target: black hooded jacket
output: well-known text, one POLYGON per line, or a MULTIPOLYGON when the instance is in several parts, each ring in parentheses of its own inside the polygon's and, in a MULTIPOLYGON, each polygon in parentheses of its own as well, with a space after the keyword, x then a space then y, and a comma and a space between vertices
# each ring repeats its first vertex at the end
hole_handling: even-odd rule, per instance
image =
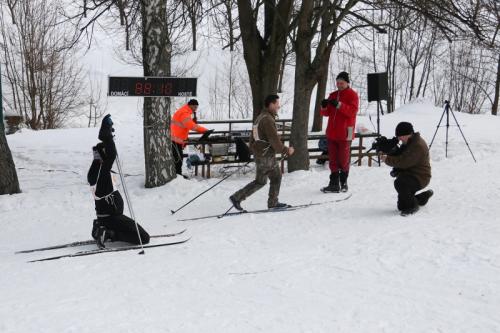
POLYGON ((94 159, 89 169, 87 176, 88 183, 92 186, 95 186, 94 194, 95 198, 95 208, 98 217, 114 216, 123 214, 124 203, 120 193, 114 189, 111 170, 117 155, 115 144, 112 139, 108 139, 97 145, 97 146, 101 160, 97 159, 94 159))

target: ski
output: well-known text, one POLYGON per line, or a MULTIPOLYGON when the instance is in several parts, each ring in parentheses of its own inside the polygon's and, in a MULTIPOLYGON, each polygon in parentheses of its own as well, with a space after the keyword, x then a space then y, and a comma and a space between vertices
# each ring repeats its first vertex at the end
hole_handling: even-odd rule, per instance
MULTIPOLYGON (((64 248, 82 246, 96 244, 96 240, 86 240, 84 241, 78 241, 70 243, 52 246, 33 249, 28 250, 24 250, 15 252, 16 254, 37 252, 51 250, 64 248)), ((180 235, 184 233, 187 229, 184 229, 178 232, 174 233, 173 233, 154 235, 150 236, 150 238, 155 238, 172 237, 180 235)))
POLYGON ((306 204, 292 205, 288 207, 282 208, 277 208, 254 210, 247 210, 232 212, 227 212, 223 214, 211 215, 192 218, 178 219, 178 221, 192 221, 213 218, 221 218, 225 217, 242 215, 247 214, 253 214, 272 213, 277 212, 292 211, 313 206, 339 202, 347 200, 353 195, 349 193, 349 195, 343 198, 321 202, 313 202, 306 204))
POLYGON ((179 241, 148 245, 141 246, 139 245, 127 246, 110 248, 96 249, 76 252, 76 253, 61 255, 39 259, 28 261, 29 263, 45 261, 55 260, 63 258, 67 258, 85 256, 113 252, 119 252, 133 250, 139 250, 149 248, 162 247, 181 244, 185 243, 191 238, 189 238, 179 241))

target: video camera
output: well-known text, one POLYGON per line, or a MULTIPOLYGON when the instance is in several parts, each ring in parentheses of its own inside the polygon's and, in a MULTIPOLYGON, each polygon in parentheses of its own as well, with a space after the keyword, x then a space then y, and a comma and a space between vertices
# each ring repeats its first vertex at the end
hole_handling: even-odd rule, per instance
POLYGON ((371 149, 376 151, 378 153, 382 152, 383 153, 389 155, 397 155, 399 152, 399 144, 398 146, 399 141, 397 137, 394 137, 390 139, 384 136, 381 136, 376 138, 374 142, 372 143, 372 147, 371 149))
MULTIPOLYGON (((388 155, 395 156, 401 154, 404 148, 402 148, 398 145, 399 141, 397 137, 393 137, 392 139, 388 139, 388 138, 384 136, 379 136, 381 137, 376 138, 372 145, 372 149, 376 150, 377 153, 381 152, 388 155)), ((393 168, 390 172, 391 177, 398 177, 401 170, 397 168, 393 168)))

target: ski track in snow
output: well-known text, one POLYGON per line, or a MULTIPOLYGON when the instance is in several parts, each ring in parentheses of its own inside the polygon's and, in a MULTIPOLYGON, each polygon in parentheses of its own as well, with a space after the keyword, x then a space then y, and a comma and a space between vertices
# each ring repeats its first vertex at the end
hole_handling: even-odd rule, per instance
MULTIPOLYGON (((389 332, 500 332, 500 232, 498 199, 499 118, 456 114, 478 163, 474 163, 459 131, 450 129, 448 155, 445 159, 444 129, 440 129, 431 150, 433 176, 430 186, 435 192, 429 203, 413 216, 400 217, 396 209, 396 195, 388 167, 352 167, 349 182, 352 197, 346 201, 286 212, 181 222, 176 219, 221 213, 229 207, 229 195, 253 179, 253 173, 233 176, 176 214, 169 213, 220 179, 177 179, 160 188, 144 189, 141 119, 135 114, 118 114, 114 116, 117 145, 125 173, 143 175, 126 178, 136 218, 152 235, 189 228, 185 235, 192 238, 188 243, 167 248, 147 249, 143 257, 132 251, 29 264, 28 260, 77 251, 77 248, 27 254, 13 254, 19 250, 89 239, 94 210, 92 198, 86 182, 86 172, 91 160, 91 146, 96 143, 98 129, 71 129, 34 132, 25 130, 7 138, 15 160, 23 194, 0 197, 2 232, 0 236, 1 276, 0 332, 389 332)), ((311 170, 284 175, 279 200, 292 204, 327 201, 344 195, 323 194, 318 190, 327 183, 329 170, 312 162, 311 170)), ((425 104, 412 104, 382 118, 382 132, 389 137, 398 121, 410 120, 428 142, 432 139, 441 110, 425 104)), ((267 191, 266 187, 242 203, 248 210, 265 208, 267 191)), ((357 122, 368 122, 363 116, 357 122)))

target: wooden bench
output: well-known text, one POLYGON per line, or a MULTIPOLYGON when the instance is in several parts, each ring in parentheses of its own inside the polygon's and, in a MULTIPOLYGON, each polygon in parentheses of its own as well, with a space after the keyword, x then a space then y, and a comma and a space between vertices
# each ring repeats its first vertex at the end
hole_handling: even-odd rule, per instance
MULTIPOLYGON (((236 133, 241 132, 245 133, 251 131, 253 120, 249 119, 231 119, 227 120, 199 121, 197 123, 206 127, 210 128, 210 125, 227 125, 227 130, 218 130, 214 131, 214 134, 232 134, 236 133), (234 129, 233 127, 238 124, 246 124, 246 129, 242 130, 234 129)), ((277 128, 281 135, 288 133, 292 130, 290 125, 293 119, 276 119, 276 124, 277 128)))
MULTIPOLYGON (((213 132, 212 136, 217 135, 221 135, 229 137, 226 142, 215 142, 215 144, 221 143, 226 144, 235 144, 235 137, 241 137, 247 144, 250 134, 253 120, 249 119, 235 119, 237 120, 229 119, 231 120, 198 121, 199 124, 210 129, 214 125, 227 125, 226 129, 218 129, 213 132), (234 129, 239 124, 244 124, 246 129, 234 129)), ((194 166, 195 168, 195 175, 198 175, 198 167, 200 167, 202 177, 211 178, 211 166, 226 164, 238 166, 238 164, 243 165, 247 163, 236 160, 235 152, 229 152, 221 156, 212 156, 212 161, 205 161, 194 166)), ((191 132, 187 145, 201 145, 201 152, 205 154, 210 152, 206 148, 213 143, 209 140, 205 142, 198 142, 199 135, 195 132, 191 132)), ((276 124, 281 136, 288 134, 291 128, 290 124, 293 119, 277 119, 276 124)), ((281 163, 281 169, 284 173, 284 160, 281 163)), ((251 161, 254 161, 253 156, 251 161)))
MULTIPOLYGON (((350 158, 357 158, 354 163, 361 167, 362 161, 365 157, 368 159, 368 166, 372 166, 372 162, 377 156, 376 152, 372 151, 367 151, 363 143, 365 138, 373 138, 378 137, 378 133, 366 133, 368 134, 355 133, 355 139, 350 148, 350 158)), ((316 147, 313 148, 308 144, 309 159, 317 159, 328 160, 328 157, 321 154, 319 155, 314 153, 322 152, 322 150, 316 147)), ((307 141, 324 139, 326 135, 322 134, 310 134, 307 141)), ((378 159, 376 161, 378 164, 378 159)))
MULTIPOLYGON (((210 139, 203 142, 198 141, 200 135, 197 133, 191 133, 187 145, 200 145, 200 152, 204 154, 210 153, 208 147, 211 144, 235 144, 235 140, 238 136, 248 143, 250 133, 250 129, 237 129, 233 128, 235 124, 252 124, 252 120, 223 120, 221 121, 200 121, 197 123, 210 127, 205 125, 220 124, 228 125, 228 130, 218 130, 213 132, 212 138, 216 135, 227 136, 222 140, 214 142, 210 139)), ((356 158, 354 163, 361 167, 363 158, 368 158, 368 166, 372 166, 373 159, 374 161, 378 154, 367 150, 363 143, 364 139, 378 137, 378 133, 366 133, 368 134, 355 133, 355 139, 351 146, 351 159, 356 158)), ((211 178, 211 165, 233 165, 237 167, 246 163, 237 160, 235 151, 229 151, 221 156, 212 156, 212 160, 202 162, 194 165, 195 169, 195 175, 198 175, 198 167, 201 167, 201 176, 211 178)), ((308 135, 308 150, 310 159, 321 159, 328 160, 328 157, 317 154, 322 151, 313 145, 318 145, 309 141, 315 141, 326 138, 324 134, 318 134, 312 133, 308 135)), ((286 142, 290 140, 291 119, 277 119, 277 127, 283 141, 286 142)), ((284 172, 285 168, 284 164, 285 160, 281 159, 281 171, 284 172)), ((252 157, 251 162, 255 161, 252 157)))
MULTIPOLYGON (((225 140, 219 140, 215 142, 210 140, 203 141, 199 141, 197 137, 190 137, 187 143, 187 145, 199 146, 199 151, 210 159, 194 164, 195 170, 195 175, 198 176, 198 168, 201 167, 201 176, 209 178, 211 177, 211 165, 234 164, 239 164, 243 165, 248 163, 237 160, 236 153, 235 151, 229 151, 221 155, 217 155, 213 156, 210 151, 210 145, 219 144, 234 145, 236 141, 236 138, 241 138, 248 143, 249 135, 245 136, 227 136, 225 140)), ((252 157, 251 159, 252 163, 254 160, 252 157)))
MULTIPOLYGON (((359 153, 359 146, 351 146, 350 149, 351 153, 350 154, 350 159, 355 158, 357 159, 352 163, 360 166, 362 165, 362 159, 366 157, 368 160, 368 166, 372 167, 372 162, 375 161, 378 165, 378 159, 375 159, 379 156, 374 152, 365 152, 359 153)), ((318 148, 310 148, 308 150, 310 159, 314 159, 319 160, 328 161, 329 159, 328 155, 322 154, 319 155, 314 153, 324 152, 318 148)), ((362 147, 363 150, 367 148, 362 147)))

